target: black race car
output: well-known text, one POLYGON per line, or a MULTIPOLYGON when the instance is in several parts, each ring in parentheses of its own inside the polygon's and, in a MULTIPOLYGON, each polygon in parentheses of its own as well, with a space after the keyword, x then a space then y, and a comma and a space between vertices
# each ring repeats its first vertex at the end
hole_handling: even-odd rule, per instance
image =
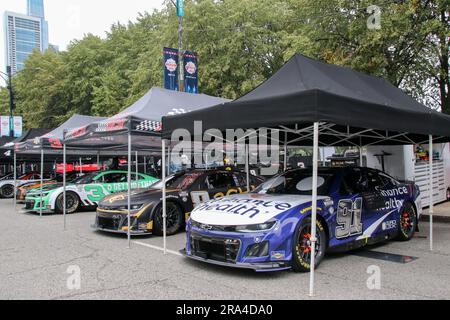
MULTIPOLYGON (((238 171, 217 170, 197 170, 175 174, 167 178, 167 235, 173 235, 182 229, 189 217, 191 212, 197 205, 209 200, 236 194, 242 194, 247 192, 246 174, 238 171)), ((155 234, 159 236, 163 234, 162 202, 162 182, 158 182, 149 189, 133 190, 131 201, 131 235, 155 234)), ((106 197, 98 204, 96 222, 93 228, 97 230, 116 233, 128 233, 128 194, 124 192, 106 197)), ((254 189, 264 182, 263 178, 251 175, 251 188, 254 189)))

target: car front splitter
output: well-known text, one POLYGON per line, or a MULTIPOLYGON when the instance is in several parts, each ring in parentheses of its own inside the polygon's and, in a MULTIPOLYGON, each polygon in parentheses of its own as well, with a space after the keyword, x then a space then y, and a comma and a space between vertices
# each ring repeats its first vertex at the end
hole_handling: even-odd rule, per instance
MULTIPOLYGON (((128 231, 120 230, 116 230, 103 228, 99 226, 95 225, 91 225, 91 228, 97 231, 114 234, 117 234, 128 235, 128 231)), ((135 236, 142 236, 151 235, 154 233, 147 231, 132 231, 131 230, 130 235, 135 236)))
POLYGON ((275 272, 289 270, 293 268, 285 262, 272 262, 255 264, 249 263, 235 263, 223 262, 215 260, 207 259, 200 257, 192 255, 187 254, 186 250, 184 249, 179 252, 187 258, 197 261, 214 265, 232 268, 241 269, 252 270, 259 273, 268 272, 275 272))

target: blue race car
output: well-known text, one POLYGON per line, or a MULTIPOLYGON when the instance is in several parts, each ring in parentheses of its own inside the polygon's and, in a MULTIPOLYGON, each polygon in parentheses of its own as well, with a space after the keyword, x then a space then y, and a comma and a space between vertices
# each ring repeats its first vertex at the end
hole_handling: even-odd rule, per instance
MULTIPOLYGON (((252 193, 221 198, 200 205, 195 208, 187 225, 187 242, 185 253, 188 258, 213 264, 254 270, 260 272, 293 269, 298 272, 310 272, 311 250, 312 174, 310 169, 300 169, 287 172, 270 179, 252 193)), ((366 168, 324 168, 319 170, 318 181, 317 240, 316 262, 318 267, 326 252, 337 251, 343 252, 392 239, 406 241, 411 240, 418 229, 418 223, 422 208, 419 188, 414 183, 402 183, 382 172, 366 168)))

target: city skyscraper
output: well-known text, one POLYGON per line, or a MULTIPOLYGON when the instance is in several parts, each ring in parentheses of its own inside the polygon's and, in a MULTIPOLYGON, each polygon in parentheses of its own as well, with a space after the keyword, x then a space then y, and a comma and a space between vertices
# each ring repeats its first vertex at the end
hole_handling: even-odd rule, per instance
POLYGON ((27 0, 27 15, 13 12, 5 12, 4 17, 5 43, 6 55, 5 53, 6 62, 6 66, 10 66, 13 74, 21 70, 24 66, 25 61, 35 48, 42 52, 48 49, 49 45, 48 40, 48 24, 45 18, 43 0, 27 0))
POLYGON ((43 0, 27 0, 27 14, 30 16, 38 17, 41 18, 45 18, 43 0))

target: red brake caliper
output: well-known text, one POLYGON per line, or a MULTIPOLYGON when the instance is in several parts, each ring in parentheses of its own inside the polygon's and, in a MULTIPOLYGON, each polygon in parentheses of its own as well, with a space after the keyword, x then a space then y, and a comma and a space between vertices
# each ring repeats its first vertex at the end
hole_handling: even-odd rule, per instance
POLYGON ((410 218, 408 213, 404 213, 403 216, 402 223, 404 228, 406 229, 410 227, 410 218))
POLYGON ((305 254, 310 253, 312 249, 310 245, 308 245, 308 242, 311 238, 312 237, 311 234, 305 234, 304 237, 304 243, 303 241, 304 245, 302 246, 303 250, 304 255, 305 254))

